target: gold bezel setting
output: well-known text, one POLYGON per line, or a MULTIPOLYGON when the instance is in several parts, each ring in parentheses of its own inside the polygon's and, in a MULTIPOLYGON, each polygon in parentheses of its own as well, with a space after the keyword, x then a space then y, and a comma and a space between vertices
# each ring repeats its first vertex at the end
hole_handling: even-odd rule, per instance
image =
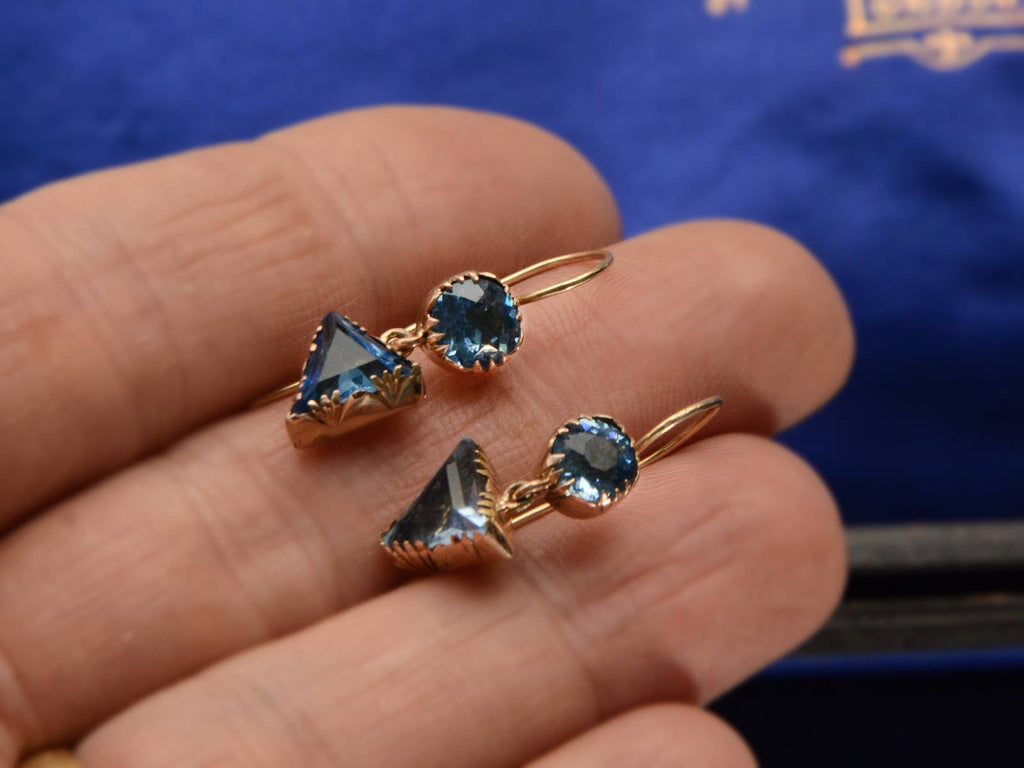
MULTIPOLYGON (((538 477, 510 483, 496 502, 490 466, 480 447, 469 438, 465 438, 405 513, 380 535, 380 544, 399 568, 419 573, 455 569, 491 560, 512 558, 511 532, 542 518, 556 510, 570 517, 594 518, 625 498, 636 484, 641 469, 670 455, 705 427, 722 407, 721 397, 710 397, 686 406, 665 418, 637 440, 633 440, 615 419, 609 416, 588 414, 563 424, 549 440, 547 453, 538 477), (614 464, 619 465, 622 458, 621 446, 626 445, 632 453, 633 472, 612 478, 613 493, 603 490, 596 501, 589 501, 569 490, 582 473, 562 479, 564 454, 555 452, 555 440, 571 431, 574 427, 610 441, 618 452, 614 464), (436 484, 441 478, 448 481, 448 515, 453 511, 451 461, 455 461, 464 496, 467 488, 463 481, 465 455, 457 453, 465 442, 473 446, 474 471, 484 477, 483 493, 477 493, 476 508, 485 511, 486 525, 475 521, 477 535, 451 535, 452 527, 445 516, 438 526, 436 484), (420 540, 395 540, 400 532, 395 527, 406 521, 417 522, 428 531, 442 531, 452 540, 431 546, 420 540), (600 421, 610 431, 588 428, 583 421, 600 421)), ((600 472, 611 456, 604 454, 604 447, 585 443, 571 446, 572 451, 583 455, 587 465, 600 472)), ((593 480, 608 485, 608 477, 593 480)))
POLYGON ((512 293, 505 282, 492 273, 488 272, 467 271, 453 276, 433 289, 426 302, 421 315, 420 325, 424 334, 424 346, 431 354, 431 358, 448 369, 475 374, 486 373, 500 367, 522 347, 524 336, 520 303, 512 293), (431 314, 435 307, 438 299, 457 284, 467 281, 480 282, 481 278, 492 280, 501 286, 515 309, 515 318, 519 326, 518 338, 514 348, 497 359, 490 361, 490 365, 485 369, 478 359, 468 368, 451 359, 447 355, 451 345, 443 342, 447 335, 434 330, 440 321, 431 314))
MULTIPOLYGON (((340 391, 336 389, 330 395, 324 394, 317 400, 311 399, 306 402, 309 411, 296 413, 290 410, 286 418, 287 431, 296 448, 305 448, 360 428, 389 415, 406 410, 418 404, 426 396, 420 365, 406 358, 411 372, 389 371, 369 377, 375 391, 355 391, 344 400, 340 399, 340 391)), ((310 356, 318 350, 316 341, 323 330, 323 323, 316 328, 309 350, 310 356)), ((298 384, 299 393, 295 399, 299 403, 306 378, 305 372, 298 384)), ((369 336, 364 326, 346 318, 353 325, 369 336)))
POLYGON ((632 440, 622 426, 613 417, 602 414, 586 414, 562 424, 548 442, 546 455, 538 477, 550 485, 549 493, 559 512, 569 517, 585 519, 599 516, 626 497, 638 480, 638 470, 632 478, 627 479, 621 489, 612 494, 602 490, 597 501, 590 501, 572 493, 571 489, 577 478, 573 477, 563 478, 561 465, 565 458, 565 454, 555 452, 555 444, 558 438, 569 433, 572 426, 583 427, 582 420, 599 420, 607 423, 629 441, 629 446, 635 450, 632 440))
POLYGON ((389 545, 383 540, 398 520, 394 522, 378 536, 382 548, 400 569, 418 573, 453 570, 467 566, 509 559, 513 556, 513 547, 510 534, 498 517, 492 468, 484 452, 478 446, 474 450, 474 468, 479 477, 483 479, 483 488, 479 494, 476 509, 487 517, 485 532, 466 532, 461 535, 453 534, 449 542, 430 545, 420 540, 401 540, 389 545))

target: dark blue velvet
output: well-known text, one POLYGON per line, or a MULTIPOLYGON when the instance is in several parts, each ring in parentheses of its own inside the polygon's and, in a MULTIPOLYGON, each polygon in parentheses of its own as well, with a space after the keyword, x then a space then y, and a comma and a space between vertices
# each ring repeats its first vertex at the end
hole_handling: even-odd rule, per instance
POLYGON ((899 57, 847 69, 837 63, 844 21, 843 0, 751 0, 747 12, 712 19, 699 0, 421 1, 265 0, 97 2, 36 0, 0 5, 0 198, 55 178, 221 140, 243 137, 326 112, 385 101, 439 101, 509 112, 548 126, 579 145, 608 177, 621 203, 629 233, 694 216, 742 216, 770 223, 802 239, 827 263, 850 299, 860 336, 859 360, 850 385, 837 403, 787 437, 828 476, 849 521, 1016 516, 1024 512, 1024 209, 1024 53, 993 55, 962 71, 941 74, 899 57))

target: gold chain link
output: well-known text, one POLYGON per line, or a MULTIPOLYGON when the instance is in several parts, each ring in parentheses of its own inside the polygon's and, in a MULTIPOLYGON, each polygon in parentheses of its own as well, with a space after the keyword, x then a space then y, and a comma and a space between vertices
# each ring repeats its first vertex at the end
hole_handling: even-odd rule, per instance
POLYGON ((514 482, 506 488, 498 504, 499 515, 503 519, 507 520, 515 517, 532 507, 546 500, 555 484, 551 480, 535 479, 514 482))
POLYGON ((425 331, 417 322, 403 328, 394 328, 386 330, 380 337, 384 344, 397 353, 407 355, 414 349, 421 344, 425 336, 425 331))

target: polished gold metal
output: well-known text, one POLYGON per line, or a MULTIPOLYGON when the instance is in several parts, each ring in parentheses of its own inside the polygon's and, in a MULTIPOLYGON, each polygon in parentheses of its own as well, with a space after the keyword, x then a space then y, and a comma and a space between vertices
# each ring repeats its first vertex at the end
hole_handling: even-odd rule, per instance
MULTIPOLYGON (((569 484, 558 485, 558 474, 554 469, 563 456, 551 453, 551 448, 558 436, 566 431, 568 425, 562 425, 550 439, 538 480, 514 483, 502 498, 502 503, 498 508, 508 530, 515 530, 556 510, 570 517, 585 519, 601 515, 613 504, 621 500, 636 483, 629 484, 614 500, 603 493, 597 503, 593 504, 565 494, 569 484), (514 489, 516 493, 510 498, 508 492, 514 489), (517 486, 527 490, 522 492, 517 486)), ((713 419, 723 405, 723 398, 715 396, 689 405, 664 419, 633 443, 640 469, 664 458, 676 450, 693 437, 713 419)), ((625 435, 625 431, 611 416, 589 415, 581 418, 602 418, 610 421, 625 435)))
POLYGON ((478 510, 488 517, 485 535, 478 536, 465 535, 453 538, 450 543, 429 548, 422 542, 397 542, 389 547, 382 542, 386 531, 380 534, 381 546, 399 568, 413 572, 447 571, 474 564, 481 564, 511 558, 513 554, 513 547, 505 524, 498 515, 495 494, 494 474, 486 455, 478 448, 474 454, 475 468, 483 483, 478 510))
MULTIPOLYGON (((584 272, 554 285, 536 290, 514 299, 517 307, 566 292, 590 282, 611 265, 613 258, 611 251, 599 250, 569 253, 532 264, 502 278, 488 272, 463 272, 446 281, 432 291, 427 298, 426 308, 421 314, 419 321, 403 328, 391 328, 377 337, 394 352, 407 358, 418 346, 427 346, 435 353, 431 356, 447 368, 466 372, 463 368, 443 355, 443 346, 437 344, 438 335, 429 333, 434 324, 428 314, 430 308, 443 290, 450 289, 453 284, 481 275, 496 280, 508 289, 553 269, 586 261, 597 261, 596 266, 584 272)), ((255 399, 249 403, 249 408, 257 408, 296 393, 302 388, 301 379, 274 390, 255 399)), ((478 373, 483 370, 478 363, 473 366, 472 373, 478 373)), ((523 345, 521 335, 516 349, 523 345)))
MULTIPOLYGON (((421 369, 416 363, 411 363, 411 373, 406 374, 399 371, 369 377, 375 388, 374 392, 356 392, 342 401, 338 389, 329 396, 325 394, 318 399, 308 401, 309 412, 299 413, 289 412, 286 418, 287 431, 294 445, 298 448, 310 447, 318 443, 360 428, 384 417, 415 406, 425 395, 421 369)), ((316 339, 322 329, 322 325, 316 329, 310 348, 310 354, 317 350, 316 339)), ((301 390, 305 377, 297 383, 285 389, 301 390)))
POLYGON ((484 373, 501 366, 522 347, 524 336, 520 306, 568 291, 593 279, 613 263, 613 254, 607 250, 595 250, 562 255, 544 260, 502 278, 488 272, 467 271, 454 276, 435 288, 427 298, 417 329, 424 345, 433 355, 434 360, 450 370, 472 373, 484 373), (467 280, 478 281, 481 277, 488 278, 501 284, 512 299, 520 326, 520 338, 515 350, 503 356, 485 369, 477 360, 471 369, 467 369, 445 356, 449 346, 442 343, 444 335, 433 331, 438 322, 431 314, 437 300, 445 292, 451 290, 454 285, 467 280), (510 288, 529 279, 564 266, 587 261, 598 261, 597 265, 585 272, 574 277, 534 291, 517 298, 512 293, 510 288))
POLYGON ((673 414, 654 427, 634 443, 634 448, 637 452, 639 468, 643 468, 663 458, 675 450, 706 426, 709 421, 716 416, 723 404, 722 397, 711 397, 688 406, 673 414), (659 446, 658 441, 668 437, 659 446))
MULTIPOLYGON (((556 510, 569 517, 590 518, 603 514, 610 506, 622 500, 637 482, 630 483, 614 500, 603 493, 597 503, 591 504, 565 494, 568 483, 560 485, 554 468, 561 459, 561 455, 550 453, 556 438, 566 431, 567 425, 562 425, 550 439, 538 479, 513 483, 503 496, 499 505, 499 515, 508 530, 515 530, 556 510)), ((716 396, 689 405, 666 418, 633 443, 640 469, 664 458, 694 436, 717 414, 723 403, 722 398, 716 396), (664 443, 657 443, 667 437, 664 443)), ((628 434, 612 417, 588 415, 579 418, 603 418, 613 423, 623 434, 628 434)))
POLYGON ((320 442, 358 429, 384 417, 413 407, 423 398, 425 393, 420 369, 417 365, 409 375, 389 371, 369 378, 376 388, 375 392, 355 392, 342 402, 338 389, 331 396, 321 395, 319 401, 309 400, 310 411, 296 414, 290 412, 286 418, 287 429, 294 445, 299 448, 310 447, 320 442))
POLYGON ((601 249, 567 254, 547 259, 513 273, 500 280, 504 285, 511 287, 540 274, 571 264, 587 261, 599 261, 594 268, 573 278, 560 282, 548 287, 536 290, 518 298, 519 307, 570 290, 593 279, 610 266, 613 261, 613 255, 610 250, 601 249))
POLYGON ((77 760, 71 752, 63 750, 56 750, 38 754, 27 759, 23 762, 19 764, 18 768, 83 768, 82 764, 77 760))
POLYGON ((507 519, 511 528, 518 527, 525 523, 524 516, 533 509, 531 517, 536 516, 538 508, 542 506, 551 506, 544 501, 554 488, 556 484, 549 479, 518 481, 510 485, 503 494, 499 504, 503 517, 507 519))
MULTIPOLYGON (((626 497, 640 477, 628 484, 613 498, 603 493, 597 502, 589 503, 567 493, 572 481, 561 482, 556 467, 562 456, 551 452, 555 440, 567 430, 568 423, 560 427, 550 439, 537 478, 512 482, 496 500, 493 485, 493 473, 484 452, 478 448, 475 456, 478 470, 487 480, 479 509, 489 518, 486 535, 478 537, 466 533, 449 544, 428 548, 424 542, 400 542, 384 548, 401 569, 419 573, 459 568, 493 560, 511 558, 513 553, 511 532, 556 511, 570 517, 591 518, 602 514, 626 497)), ((637 457, 638 470, 664 458, 690 440, 718 413, 723 403, 721 397, 711 397, 680 409, 656 425, 632 444, 637 457)), ((623 434, 627 434, 615 420, 607 416, 588 415, 579 418, 600 418, 609 421, 623 434)))
POLYGON ((250 408, 257 408, 295 394, 300 390, 301 384, 301 380, 281 387, 250 402, 250 408))
POLYGON ((420 323, 415 323, 403 328, 394 328, 387 330, 381 334, 380 338, 383 343, 395 352, 407 357, 413 350, 423 342, 425 333, 420 323))

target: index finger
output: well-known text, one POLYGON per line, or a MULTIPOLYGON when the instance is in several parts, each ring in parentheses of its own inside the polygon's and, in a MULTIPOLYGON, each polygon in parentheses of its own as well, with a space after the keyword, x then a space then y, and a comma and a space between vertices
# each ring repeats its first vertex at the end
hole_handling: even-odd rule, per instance
POLYGON ((0 462, 5 474, 0 506, 0 528, 28 510, 158 448, 294 375, 311 329, 326 310, 341 307, 372 329, 407 323, 431 286, 460 269, 510 270, 543 256, 613 242, 619 234, 618 214, 606 187, 591 167, 567 144, 540 130, 511 119, 456 109, 391 107, 352 112, 311 122, 249 143, 223 146, 90 176, 45 188, 0 208, 0 252, 5 253, 5 279, 0 282, 0 462))

